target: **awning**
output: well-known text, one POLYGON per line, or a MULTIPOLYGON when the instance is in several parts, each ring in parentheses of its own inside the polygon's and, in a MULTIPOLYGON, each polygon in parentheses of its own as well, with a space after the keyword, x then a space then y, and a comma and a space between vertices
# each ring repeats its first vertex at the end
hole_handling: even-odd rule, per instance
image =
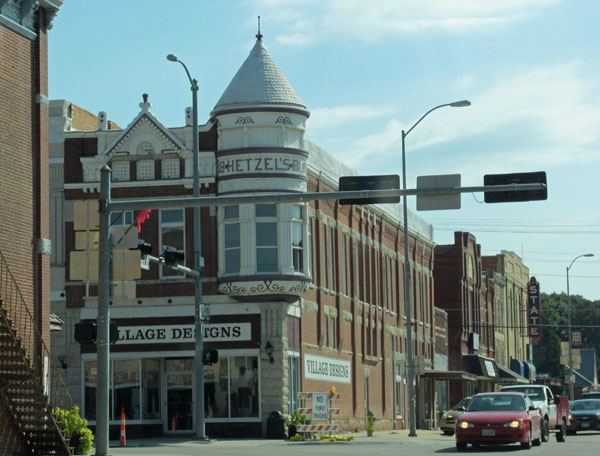
POLYGON ((427 370, 419 377, 423 378, 437 380, 461 380, 476 381, 476 376, 470 373, 462 371, 438 371, 434 370, 428 371, 427 370))
POLYGON ((529 380, 513 371, 499 364, 496 364, 499 372, 500 379, 500 383, 511 383, 530 384, 529 380))
POLYGON ((55 314, 51 312, 50 315, 50 330, 53 331, 62 331, 64 322, 55 314))
POLYGON ((465 371, 474 374, 481 380, 493 380, 497 381, 499 378, 498 369, 495 360, 478 355, 462 355, 463 370, 465 371))

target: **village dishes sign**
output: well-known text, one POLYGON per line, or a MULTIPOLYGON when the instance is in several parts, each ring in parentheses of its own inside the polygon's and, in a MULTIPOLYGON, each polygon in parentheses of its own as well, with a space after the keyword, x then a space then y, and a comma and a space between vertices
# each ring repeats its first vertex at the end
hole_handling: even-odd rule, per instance
MULTIPOLYGON (((195 341, 195 337, 194 324, 190 325, 158 325, 136 326, 119 326, 118 330, 119 334, 117 344, 172 343, 183 343, 195 341)), ((251 323, 242 323, 208 324, 202 325, 203 338, 206 342, 211 342, 247 341, 251 340, 251 323)))

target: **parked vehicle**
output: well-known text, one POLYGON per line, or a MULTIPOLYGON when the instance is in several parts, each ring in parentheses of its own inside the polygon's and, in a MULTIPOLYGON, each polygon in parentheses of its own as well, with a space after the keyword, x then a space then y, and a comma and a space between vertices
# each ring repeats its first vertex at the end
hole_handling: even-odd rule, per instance
POLYGON ((456 404, 450 409, 442 414, 440 421, 440 428, 444 434, 450 436, 454 435, 456 423, 458 418, 466 409, 472 397, 470 396, 464 398, 456 404))
POLYGON ((523 449, 528 449, 533 445, 540 445, 542 441, 542 417, 539 410, 525 394, 516 392, 497 392, 495 393, 481 393, 474 396, 466 410, 458 419, 456 430, 456 448, 460 451, 466 450, 469 444, 476 446, 483 444, 501 444, 520 443, 523 449))
POLYGON ((542 424, 542 441, 548 441, 550 431, 555 432, 556 440, 563 443, 566 439, 567 427, 569 420, 569 406, 568 397, 554 396, 550 388, 546 385, 528 384, 530 385, 512 385, 502 387, 500 391, 505 392, 520 392, 526 395, 540 411, 543 419, 542 424))
POLYGON ((589 392, 583 393, 580 399, 600 399, 600 392, 596 391, 597 392, 589 392))
POLYGON ((574 401, 571 410, 571 414, 573 418, 570 433, 574 434, 578 431, 595 430, 600 430, 600 399, 580 399, 575 401, 574 401))

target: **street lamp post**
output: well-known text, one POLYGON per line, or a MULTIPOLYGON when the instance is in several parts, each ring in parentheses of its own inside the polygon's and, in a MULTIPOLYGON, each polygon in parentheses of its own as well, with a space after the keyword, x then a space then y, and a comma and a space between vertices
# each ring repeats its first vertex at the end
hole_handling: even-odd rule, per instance
MULTIPOLYGON (((196 406, 194 412, 194 427, 196 438, 206 441, 204 405, 204 375, 203 352, 203 341, 201 311, 202 301, 202 283, 203 261, 201 254, 201 225, 200 208, 195 206, 193 210, 194 267, 201 274, 194 276, 195 286, 195 299, 194 303, 195 321, 195 378, 196 406)), ((199 156, 198 133, 198 114, 197 97, 198 87, 197 80, 192 78, 185 64, 173 54, 168 54, 167 60, 180 63, 184 68, 191 85, 191 89, 193 96, 192 138, 193 154, 193 197, 200 197, 199 178, 199 156)), ((204 311, 203 317, 207 316, 204 311)))
POLYGON ((574 400, 574 376, 572 353, 572 339, 571 316, 570 294, 569 285, 569 271, 572 266, 576 260, 582 257, 593 257, 594 254, 589 253, 580 255, 574 258, 570 264, 566 269, 567 287, 568 320, 568 333, 569 355, 569 400, 574 400))
MULTIPOLYGON (((403 200, 404 255, 405 257, 404 267, 405 271, 404 278, 405 302, 405 309, 407 321, 407 348, 408 380, 409 410, 409 420, 410 424, 409 437, 416 437, 416 399, 414 389, 414 381, 415 377, 412 341, 412 310, 410 286, 410 269, 409 248, 408 231, 407 208, 407 197, 404 193, 403 200)), ((406 136, 429 114, 435 110, 446 106, 455 107, 464 107, 472 105, 469 100, 463 100, 436 106, 428 111, 407 131, 402 130, 402 172, 403 190, 406 190, 407 186, 406 178, 405 141, 406 136)))

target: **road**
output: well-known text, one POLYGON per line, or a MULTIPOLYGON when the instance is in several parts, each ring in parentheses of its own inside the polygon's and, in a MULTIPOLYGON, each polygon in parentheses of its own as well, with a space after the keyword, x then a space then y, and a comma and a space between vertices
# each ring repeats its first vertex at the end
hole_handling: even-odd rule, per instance
POLYGON ((169 456, 174 455, 215 456, 280 456, 284 454, 288 456, 349 456, 394 455, 411 456, 455 454, 460 455, 478 455, 489 454, 500 455, 517 453, 521 456, 596 456, 600 453, 600 432, 587 432, 568 437, 566 443, 558 443, 552 434, 550 441, 528 450, 522 450, 519 445, 471 448, 464 452, 458 452, 455 447, 454 438, 442 436, 429 430, 428 433, 419 432, 419 437, 409 438, 402 435, 392 435, 380 433, 371 439, 360 435, 352 442, 338 442, 316 441, 294 442, 274 440, 223 440, 204 443, 185 440, 163 439, 138 440, 130 442, 127 448, 114 448, 119 442, 111 442, 110 454, 116 456, 169 456))

